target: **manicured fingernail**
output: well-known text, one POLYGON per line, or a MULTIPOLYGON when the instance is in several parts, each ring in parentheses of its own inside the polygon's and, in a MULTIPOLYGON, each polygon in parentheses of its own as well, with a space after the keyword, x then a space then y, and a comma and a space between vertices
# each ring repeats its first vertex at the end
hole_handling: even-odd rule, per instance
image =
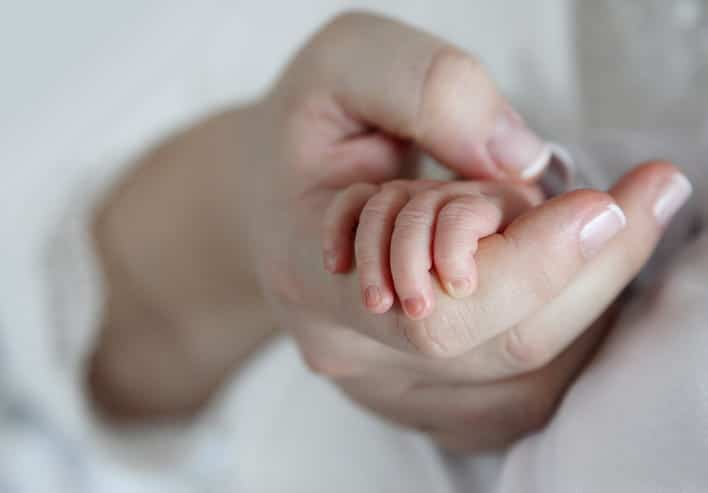
POLYGON ((662 188, 654 205, 653 211, 656 218, 661 226, 666 226, 677 212, 679 211, 691 196, 693 188, 689 180, 683 174, 676 174, 662 188))
POLYGON ((324 257, 323 257, 325 269, 331 273, 334 273, 336 270, 338 257, 336 252, 331 250, 324 251, 324 257))
POLYGON ((370 309, 376 309, 381 304, 382 300, 381 290, 375 286, 370 286, 365 289, 364 296, 364 301, 366 306, 370 309))
POLYGON ((424 299, 420 297, 415 297, 411 298, 403 299, 402 303, 404 310, 409 317, 414 318, 419 318, 423 316, 425 312, 426 308, 426 303, 424 299))
POLYGON ((592 258, 601 251, 605 244, 626 227, 626 217, 620 207, 615 204, 609 204, 605 210, 588 221, 582 229, 580 235, 582 252, 586 259, 592 258))
POLYGON ((551 155, 551 147, 531 131, 520 118, 515 116, 511 110, 505 110, 500 113, 492 136, 487 145, 488 152, 497 165, 512 175, 527 179, 535 176, 541 173, 550 161, 551 155))
POLYGON ((446 290, 451 297, 458 298, 463 298, 469 295, 472 291, 472 285, 470 281, 466 279, 456 279, 458 280, 449 281, 445 284, 446 290))

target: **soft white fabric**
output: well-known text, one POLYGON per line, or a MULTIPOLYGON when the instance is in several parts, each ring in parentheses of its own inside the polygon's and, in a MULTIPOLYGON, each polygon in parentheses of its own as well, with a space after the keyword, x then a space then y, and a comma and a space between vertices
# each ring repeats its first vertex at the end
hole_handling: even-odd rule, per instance
POLYGON ((708 3, 704 0, 594 2, 498 0, 494 2, 360 1, 260 2, 132 0, 111 3, 82 1, 66 2, 16 2, 0 19, 2 83, 0 94, 0 396, 0 492, 389 491, 432 492, 708 491, 705 463, 708 458, 708 340, 704 329, 708 248, 705 238, 688 247, 691 232, 708 213, 706 158, 708 154, 708 3), (502 453, 462 460, 443 457, 419 435, 398 430, 355 408, 328 383, 307 374, 290 340, 276 342, 228 385, 198 420, 157 429, 119 430, 95 423, 82 391, 82 366, 94 336, 101 306, 100 273, 95 269, 85 231, 95 197, 147 146, 219 105, 253 97, 265 88, 294 49, 330 15, 349 7, 373 7, 435 32, 480 55, 522 112, 549 134, 570 143, 584 173, 601 186, 633 161, 661 155, 686 163, 697 189, 696 199, 671 231, 658 269, 644 284, 655 287, 624 316, 619 330, 571 391, 548 428, 502 453), (588 131, 592 127, 612 127, 612 131, 588 131))

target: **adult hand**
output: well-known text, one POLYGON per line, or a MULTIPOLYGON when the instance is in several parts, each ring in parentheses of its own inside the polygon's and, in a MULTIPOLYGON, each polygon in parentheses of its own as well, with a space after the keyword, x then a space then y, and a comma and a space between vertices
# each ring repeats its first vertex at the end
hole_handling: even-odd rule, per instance
POLYGON ((609 194, 590 191, 575 192, 553 200, 521 216, 502 233, 481 241, 478 253, 480 287, 471 297, 457 301, 439 292, 435 313, 420 322, 407 319, 397 307, 382 316, 364 310, 359 285, 354 275, 332 277, 321 265, 320 248, 324 211, 338 191, 358 182, 379 183, 399 177, 405 172, 407 149, 415 145, 463 176, 517 180, 536 176, 547 160, 547 147, 512 114, 481 65, 472 57, 434 37, 389 20, 365 14, 348 14, 335 19, 304 47, 265 99, 250 110, 248 135, 242 136, 248 171, 237 178, 244 184, 238 202, 247 228, 253 265, 278 325, 293 332, 310 367, 331 377, 358 402, 400 423, 425 429, 446 446, 469 450, 500 445, 547 420, 560 396, 601 335, 601 325, 578 338, 607 308, 648 259, 668 217, 680 201, 682 182, 673 166, 656 162, 639 168, 619 182, 609 194), (628 227, 611 238, 594 220, 613 203, 625 212, 628 227))

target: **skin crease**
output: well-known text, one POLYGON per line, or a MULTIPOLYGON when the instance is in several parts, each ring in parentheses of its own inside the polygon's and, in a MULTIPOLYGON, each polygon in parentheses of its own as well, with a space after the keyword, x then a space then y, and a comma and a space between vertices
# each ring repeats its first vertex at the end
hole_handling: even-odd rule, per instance
POLYGON ((111 418, 132 420, 191 415, 199 409, 277 327, 285 327, 298 343, 308 366, 339 384, 355 401, 393 421, 422 429, 446 446, 466 452, 501 445, 543 424, 602 336, 611 318, 600 318, 648 258, 662 231, 650 210, 677 171, 669 163, 650 163, 634 170, 609 192, 576 191, 525 211, 501 231, 480 241, 475 260, 478 270, 478 290, 463 299, 453 299, 432 282, 435 310, 423 321, 406 318, 397 304, 384 314, 371 313, 361 304, 361 288, 356 272, 334 276, 321 267, 324 215, 341 191, 358 182, 378 184, 405 176, 409 148, 421 148, 461 175, 519 181, 498 166, 484 150, 498 114, 507 106, 478 62, 440 40, 398 23, 366 14, 346 14, 326 26, 300 51, 268 94, 250 106, 224 111, 171 138, 137 163, 132 173, 107 196, 96 217, 93 232, 106 275, 108 298, 101 333, 91 362, 88 385, 99 407, 111 418), (579 242, 580 229, 613 203, 625 211, 629 223, 593 259, 583 258, 579 242), (366 42, 396 50, 399 62, 392 66, 385 49, 370 50, 366 42), (453 109, 448 95, 452 92, 458 96, 453 109), (351 68, 369 66, 371 74, 351 68))

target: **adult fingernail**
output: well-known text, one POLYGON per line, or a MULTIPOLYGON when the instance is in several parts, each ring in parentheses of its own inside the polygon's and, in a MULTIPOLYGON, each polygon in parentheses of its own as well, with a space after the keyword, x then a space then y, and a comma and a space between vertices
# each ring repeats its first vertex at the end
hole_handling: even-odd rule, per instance
POLYGON ((586 259, 594 257, 605 245, 610 240, 626 226, 626 217, 620 207, 615 204, 609 204, 606 209, 588 221, 582 229, 580 235, 582 252, 586 259))
POLYGON ((551 147, 530 130, 520 117, 516 116, 511 110, 505 110, 500 113, 492 136, 487 145, 488 152, 497 165, 512 175, 527 179, 538 175, 545 169, 551 158, 551 147))
POLYGON ((424 315, 426 308, 426 303, 424 299, 420 297, 414 297, 412 298, 408 298, 402 301, 402 303, 404 310, 409 317, 416 319, 421 317, 424 315))
POLYGON ((658 195, 653 208, 654 215, 661 226, 666 226, 673 217, 683 206, 692 194, 693 188, 689 180, 683 175, 677 173, 664 185, 658 195))
POLYGON ((467 279, 456 279, 458 280, 449 281, 445 284, 446 290, 451 297, 458 298, 463 298, 471 294, 472 288, 471 282, 467 279))

